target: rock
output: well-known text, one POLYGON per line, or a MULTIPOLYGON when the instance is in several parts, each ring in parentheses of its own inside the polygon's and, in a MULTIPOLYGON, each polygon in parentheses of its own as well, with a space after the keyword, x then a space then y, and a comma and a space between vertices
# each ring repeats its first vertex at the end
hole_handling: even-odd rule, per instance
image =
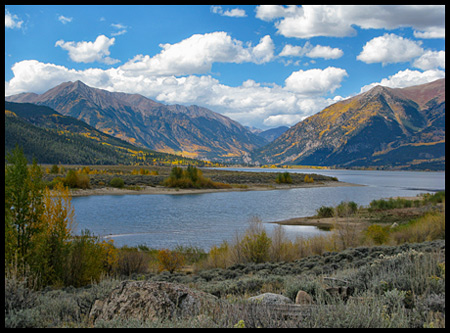
POLYGON ((345 301, 347 301, 350 296, 352 296, 354 289, 353 287, 329 287, 331 288, 327 288, 326 290, 331 296, 338 297, 345 301))
POLYGON ((271 293, 265 293, 257 296, 251 297, 247 300, 250 302, 261 304, 273 305, 276 304, 291 304, 294 302, 290 299, 282 295, 271 293))
POLYGON ((215 296, 202 292, 191 289, 183 285, 165 282, 135 281, 124 281, 116 288, 111 293, 106 299, 100 300, 96 300, 90 312, 90 317, 93 321, 100 320, 110 320, 117 317, 127 318, 125 319, 133 318, 141 320, 156 320, 198 315, 202 306, 215 303, 217 299, 215 296))
POLYGON ((312 297, 307 293, 305 291, 299 290, 296 296, 295 303, 295 304, 306 305, 312 304, 314 303, 312 297))

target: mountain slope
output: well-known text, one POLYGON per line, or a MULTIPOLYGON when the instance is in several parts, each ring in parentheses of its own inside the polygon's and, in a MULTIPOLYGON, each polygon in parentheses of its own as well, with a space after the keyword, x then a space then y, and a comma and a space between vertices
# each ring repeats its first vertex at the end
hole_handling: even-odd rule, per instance
MULTIPOLYGON (((135 147, 129 143, 101 132, 83 122, 68 116, 64 116, 50 108, 45 106, 40 106, 28 103, 17 103, 5 102, 5 153, 11 151, 17 144, 22 147, 29 161, 34 157, 41 163, 56 164, 87 164, 91 165, 102 164, 142 164, 146 165, 171 163, 173 161, 181 162, 179 157, 135 147)), ((197 165, 202 162, 189 159, 186 163, 197 165)))
POLYGON ((5 100, 16 102, 26 102, 49 106, 64 115, 68 115, 84 121, 98 130, 129 142, 135 145, 167 153, 180 154, 190 157, 223 160, 238 159, 267 142, 253 134, 235 121, 206 109, 195 106, 186 107, 179 105, 167 106, 156 102, 137 94, 129 94, 113 92, 89 87, 80 81, 63 83, 40 95, 34 94, 22 94, 6 97, 5 100))
POLYGON ((422 162, 434 162, 439 169, 445 164, 445 78, 428 84, 401 89, 394 89, 378 86, 364 93, 332 105, 292 127, 273 142, 255 153, 252 157, 264 163, 293 164, 348 167, 417 167, 422 162))

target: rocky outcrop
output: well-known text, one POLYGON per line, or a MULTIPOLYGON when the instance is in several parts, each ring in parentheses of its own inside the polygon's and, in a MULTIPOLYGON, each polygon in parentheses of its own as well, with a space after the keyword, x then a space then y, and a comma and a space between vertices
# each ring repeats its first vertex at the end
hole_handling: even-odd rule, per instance
POLYGON ((102 320, 109 320, 117 318, 124 318, 128 319, 133 318, 140 320, 155 320, 177 318, 198 315, 202 308, 213 304, 218 300, 215 296, 202 292, 191 289, 183 285, 165 282, 135 281, 124 281, 115 289, 111 293, 106 299, 96 300, 90 312, 90 317, 93 321, 102 320))

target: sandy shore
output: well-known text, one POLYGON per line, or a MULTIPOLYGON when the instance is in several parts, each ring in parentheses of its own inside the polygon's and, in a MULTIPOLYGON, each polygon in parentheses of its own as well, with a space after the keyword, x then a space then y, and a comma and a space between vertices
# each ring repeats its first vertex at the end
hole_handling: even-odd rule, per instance
POLYGON ((328 182, 319 182, 311 184, 297 185, 250 185, 246 187, 235 187, 228 189, 183 189, 169 188, 161 186, 146 186, 142 187, 138 190, 122 189, 110 187, 106 187, 89 189, 75 189, 71 190, 71 197, 99 195, 147 195, 152 194, 156 195, 167 194, 173 195, 190 194, 196 194, 241 191, 256 191, 279 190, 285 190, 297 188, 333 187, 354 186, 364 186, 362 185, 354 184, 343 182, 330 181, 328 182))

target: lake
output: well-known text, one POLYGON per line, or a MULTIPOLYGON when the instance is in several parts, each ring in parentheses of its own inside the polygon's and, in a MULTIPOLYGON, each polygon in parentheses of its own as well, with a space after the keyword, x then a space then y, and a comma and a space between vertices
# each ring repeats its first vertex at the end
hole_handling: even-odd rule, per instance
MULTIPOLYGON (((142 244, 154 248, 173 248, 179 245, 188 246, 195 246, 208 250, 214 245, 219 245, 225 240, 232 240, 236 233, 243 233, 254 216, 261 219, 269 233, 276 225, 267 222, 279 221, 291 218, 315 215, 317 208, 324 206, 335 206, 344 201, 353 201, 360 205, 368 205, 372 200, 398 196, 416 196, 417 194, 445 190, 445 172, 374 171, 349 170, 273 169, 236 168, 228 170, 267 172, 317 173, 336 177, 342 181, 366 186, 302 188, 285 190, 231 192, 179 195, 108 195, 81 197, 75 197, 71 200, 75 210, 75 220, 78 226, 77 233, 87 228, 96 235, 113 239, 116 246, 134 246, 142 244)), ((284 226, 287 234, 294 240, 296 236, 309 237, 327 232, 311 226, 284 226)))

